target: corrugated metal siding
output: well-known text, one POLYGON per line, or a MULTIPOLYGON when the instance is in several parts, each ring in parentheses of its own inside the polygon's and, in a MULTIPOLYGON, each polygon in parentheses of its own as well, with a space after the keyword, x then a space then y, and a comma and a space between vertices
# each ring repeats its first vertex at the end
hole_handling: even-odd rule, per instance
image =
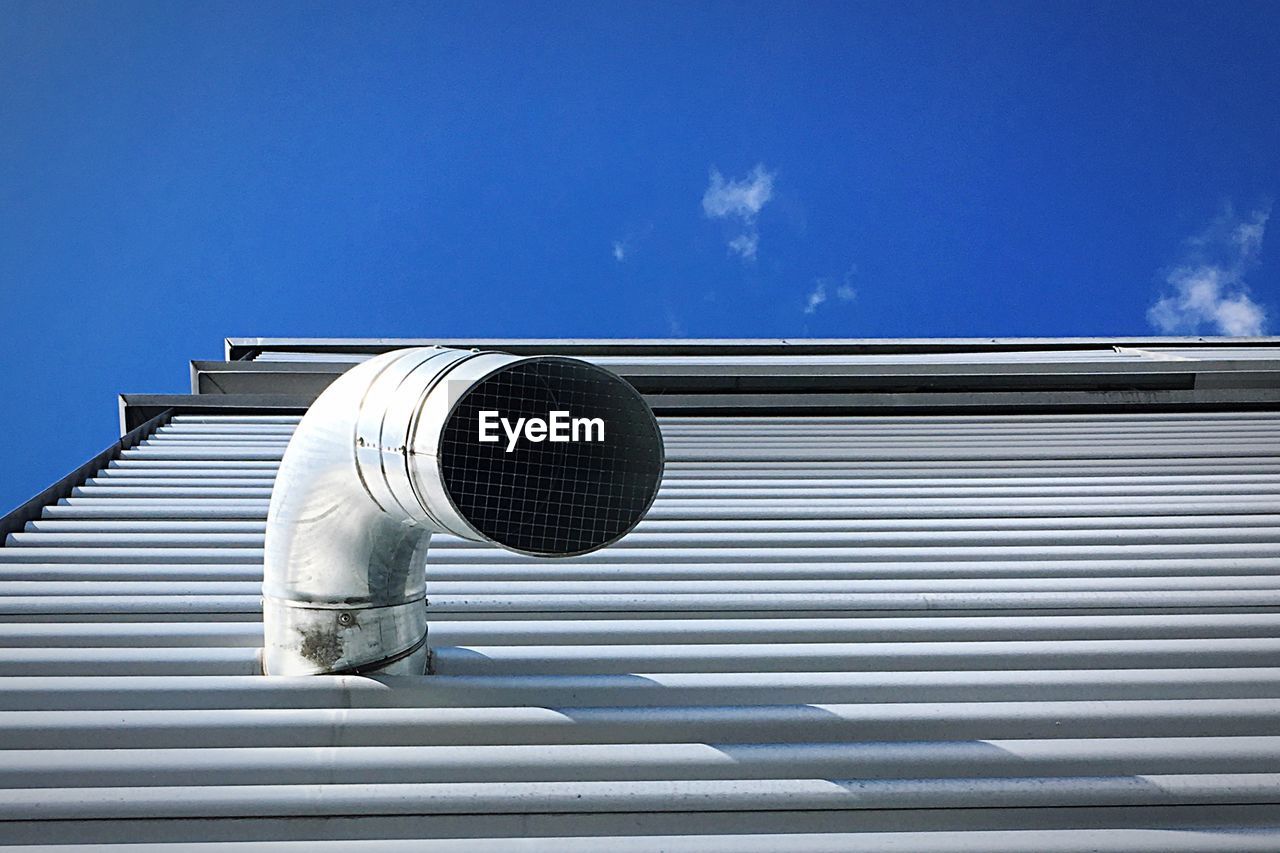
POLYGON ((585 558, 542 562, 442 536, 433 544, 429 573, 434 675, 411 679, 268 678, 257 675, 263 525, 274 471, 296 418, 180 416, 9 540, 0 558, 0 840, 30 843, 304 839, 491 838, 496 850, 527 834, 563 850, 598 849, 603 837, 631 849, 1280 850, 1280 421, 1268 412, 1093 416, 663 419, 671 464, 651 517, 619 545, 585 558))

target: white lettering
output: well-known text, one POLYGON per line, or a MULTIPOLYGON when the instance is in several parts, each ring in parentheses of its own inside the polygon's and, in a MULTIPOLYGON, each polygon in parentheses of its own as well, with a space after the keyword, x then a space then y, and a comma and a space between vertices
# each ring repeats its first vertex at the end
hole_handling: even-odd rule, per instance
POLYGON ((479 413, 479 436, 478 440, 481 442, 499 442, 499 436, 494 432, 498 428, 498 424, 492 421, 498 417, 498 412, 493 410, 484 410, 479 413))
POLYGON ((575 418, 572 422, 572 433, 573 441, 585 441, 589 442, 598 441, 603 442, 605 438, 605 430, 603 418, 575 418), (579 439, 579 427, 582 427, 585 434, 583 438, 579 439), (593 437, 593 430, 595 430, 596 437, 593 437))
POLYGON ((501 423, 503 428, 507 435, 509 441, 506 450, 508 453, 513 451, 515 447, 522 428, 525 422, 525 418, 518 418, 513 429, 507 418, 501 418, 501 423))
POLYGON ((505 452, 512 452, 516 447, 521 436, 533 443, 548 441, 556 443, 585 441, 592 442, 605 440, 605 426, 603 418, 572 418, 568 410, 553 410, 546 419, 535 417, 530 418, 520 417, 513 422, 494 410, 479 411, 478 430, 478 441, 486 443, 497 443, 502 439, 498 434, 499 426, 506 437, 505 452))
POLYGON ((554 442, 566 442, 570 441, 569 430, 570 424, 568 411, 560 410, 550 411, 549 427, 549 441, 554 442))

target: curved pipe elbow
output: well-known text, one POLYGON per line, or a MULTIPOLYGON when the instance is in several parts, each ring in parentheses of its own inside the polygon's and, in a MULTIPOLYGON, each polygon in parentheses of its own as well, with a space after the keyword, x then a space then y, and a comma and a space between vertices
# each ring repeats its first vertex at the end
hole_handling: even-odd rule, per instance
POLYGON ((285 675, 366 672, 422 675, 427 661, 426 553, 433 534, 440 533, 537 556, 567 556, 589 552, 617 540, 640 521, 656 494, 663 467, 662 437, 650 410, 631 385, 602 369, 578 360, 435 348, 406 349, 378 356, 348 371, 321 394, 302 419, 284 454, 270 500, 264 553, 264 672, 285 675), (538 412, 574 410, 601 426, 600 442, 572 447, 529 430, 521 437, 486 435, 489 415, 504 410, 527 422, 538 412))

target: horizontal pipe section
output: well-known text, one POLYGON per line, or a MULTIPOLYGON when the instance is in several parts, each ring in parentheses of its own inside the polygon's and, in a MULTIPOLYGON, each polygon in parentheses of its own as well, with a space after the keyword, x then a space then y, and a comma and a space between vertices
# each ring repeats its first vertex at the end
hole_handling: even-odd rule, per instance
MULTIPOLYGON (((514 580, 487 581, 482 579, 436 580, 431 583, 432 600, 436 602, 474 596, 518 599, 526 595, 549 596, 593 595, 606 596, 763 595, 831 595, 1004 592, 1127 592, 1204 590, 1237 591, 1258 590, 1268 592, 1280 591, 1280 577, 1273 575, 1225 576, 1199 577, 1178 576, 1027 578, 962 577, 888 579, 780 579, 702 580, 671 579, 647 580, 553 580, 531 577, 514 580)), ((10 580, 0 587, 0 598, 44 595, 55 596, 121 596, 254 595, 260 586, 260 580, 99 580, 10 580)))
MULTIPOLYGON (((734 530, 703 531, 686 528, 670 531, 637 530, 612 547, 619 551, 683 548, 697 554, 700 550, 805 547, 832 549, 856 547, 866 549, 899 545, 919 550, 928 547, 1015 547, 1041 544, 1052 547, 1146 545, 1166 543, 1182 545, 1213 545, 1224 541, 1222 527, 1196 526, 1186 521, 1180 525, 1158 526, 1045 525, 1032 529, 1019 525, 1000 526, 999 530, 972 524, 940 529, 909 529, 896 525, 866 525, 834 530, 783 529, 773 532, 734 530)), ((94 532, 43 531, 10 533, 5 544, 41 548, 71 548, 150 547, 162 548, 262 548, 263 536, 250 533, 118 531, 94 532)), ((1232 527, 1232 543, 1266 543, 1280 551, 1280 529, 1271 517, 1263 524, 1242 524, 1232 527)), ((432 548, 439 552, 460 551, 491 552, 491 546, 443 534, 433 539, 432 548)))
POLYGON ((488 783, 785 779, 956 779, 989 776, 1001 778, 1266 773, 1280 765, 1280 736, 1138 738, 767 744, 695 743, 340 747, 260 747, 109 749, 20 749, 4 751, 0 771, 0 788, 55 788, 182 785, 197 777, 205 785, 282 785, 451 783, 488 783))
MULTIPOLYGON (((1280 464, 1254 458, 1183 459, 1165 460, 1154 458, 1116 461, 1064 460, 1040 458, 1028 460, 997 460, 914 463, 910 461, 884 461, 820 462, 799 464, 767 461, 726 463, 672 462, 670 470, 664 473, 664 483, 700 478, 723 480, 750 478, 778 479, 884 476, 908 478, 932 477, 1009 476, 1091 477, 1101 475, 1149 475, 1172 474, 1220 476, 1224 474, 1274 476, 1280 468, 1280 464)), ((279 466, 276 462, 227 459, 191 460, 170 460, 146 458, 115 459, 98 473, 103 477, 161 477, 187 473, 193 476, 239 476, 272 479, 279 466)))
MULTIPOLYGON (((970 519, 1001 520, 999 526, 1006 526, 1006 519, 1053 519, 1052 524, 1082 524, 1081 519, 1115 519, 1120 518, 1149 519, 1157 526, 1188 515, 1266 515, 1274 513, 1277 503, 1271 499, 1236 495, 1209 497, 1165 495, 1144 497, 1115 497, 1105 502, 1089 497, 1038 498, 1034 497, 980 501, 965 499, 889 499, 877 501, 809 500, 787 499, 772 501, 693 499, 664 499, 654 506, 641 528, 650 530, 673 529, 717 521, 728 529, 748 526, 752 521, 777 521, 777 526, 812 520, 887 520, 918 524, 923 530, 948 521, 964 526, 970 519)), ((58 530, 55 522, 75 522, 79 529, 125 529, 121 521, 166 522, 171 529, 204 530, 203 522, 228 520, 256 525, 242 529, 262 530, 265 523, 266 502, 224 502, 192 501, 177 505, 161 500, 94 499, 78 498, 45 509, 43 520, 33 523, 32 529, 58 530), (88 527, 88 523, 110 522, 106 528, 88 527)))
MULTIPOLYGON (((810 563, 761 560, 748 565, 725 563, 720 564, 637 562, 604 566, 588 563, 562 563, 550 564, 471 563, 433 566, 432 583, 465 583, 584 581, 616 582, 629 581, 831 581, 869 579, 999 578, 1205 578, 1212 585, 1218 577, 1275 576, 1275 559, 1268 557, 1210 557, 1206 558, 1033 560, 1025 559, 975 561, 971 560, 896 562, 873 561, 810 563)), ((158 577, 174 581, 261 581, 261 565, 250 563, 101 563, 70 560, 54 563, 0 562, 0 581, 152 581, 158 577)))
MULTIPOLYGON (((967 498, 981 499, 1039 497, 1092 497, 1096 500, 1117 497, 1192 495, 1210 497, 1240 495, 1271 499, 1280 499, 1280 483, 1259 484, 1242 481, 1224 481, 1220 476, 1198 484, 1176 481, 1165 483, 1138 482, 1122 483, 1073 483, 1058 485, 1042 482, 1012 485, 1006 482, 987 484, 959 481, 953 484, 903 485, 903 481, 890 481, 882 484, 866 481, 842 487, 823 485, 790 485, 782 487, 744 486, 709 488, 702 486, 683 489, 667 486, 662 497, 686 499, 755 499, 773 501, 787 498, 856 500, 934 498, 967 498)), ((270 498, 270 487, 130 486, 88 484, 74 488, 69 503, 78 498, 165 499, 169 501, 199 499, 257 501, 270 498)))
MULTIPOLYGON (((871 447, 816 445, 809 449, 788 444, 775 447, 744 447, 748 442, 687 447, 674 442, 667 447, 668 456, 671 462, 781 460, 800 462, 835 461, 853 461, 865 459, 957 461, 971 459, 1024 460, 1045 458, 1046 450, 1040 443, 1002 447, 996 442, 975 442, 972 446, 941 449, 932 441, 914 445, 900 444, 871 447)), ((210 445, 167 446, 151 445, 122 451, 121 459, 134 459, 145 454, 147 458, 175 460, 235 459, 278 461, 283 455, 283 445, 262 444, 243 447, 218 447, 210 445)), ((1217 447, 1216 443, 1198 443, 1162 448, 1162 453, 1171 458, 1213 459, 1221 457, 1266 458, 1280 455, 1280 440, 1264 443, 1244 442, 1217 447)), ((1136 459, 1151 458, 1150 442, 1136 441, 1132 443, 1089 443, 1055 446, 1049 456, 1060 459, 1136 459)))
MULTIPOLYGON (((1002 545, 998 550, 985 545, 922 547, 846 547, 666 548, 662 547, 626 548, 618 546, 585 558, 575 558, 575 565, 612 565, 660 562, 730 563, 757 562, 812 562, 831 563, 881 560, 895 562, 958 560, 970 561, 1023 559, 1036 560, 1113 560, 1274 558, 1277 550, 1274 541, 1222 543, 1184 543, 1084 544, 1073 546, 1002 545)), ((221 547, 83 547, 29 546, 0 548, 0 564, 66 562, 101 563, 137 562, 144 563, 243 563, 261 560, 261 548, 231 546, 221 547)), ((434 558, 439 564, 486 563, 492 561, 492 553, 482 548, 441 548, 434 558)))
MULTIPOLYGON (((798 594, 632 595, 557 596, 553 595, 429 597, 429 618, 439 619, 461 614, 477 617, 487 613, 508 617, 547 618, 547 614, 573 614, 587 619, 593 614, 665 614, 669 619, 692 613, 704 617, 786 613, 795 617, 833 612, 878 614, 959 612, 1061 613, 1082 610, 1120 613, 1205 612, 1238 608, 1268 610, 1280 606, 1280 593, 1270 590, 1194 590, 1186 591, 1003 593, 798 594)), ((59 621, 59 617, 182 614, 261 614, 260 596, 213 595, 209 596, 13 596, 0 598, 0 616, 59 621)))
MULTIPOLYGON (((1278 658, 1280 639, 1250 637, 1244 638, 1108 640, 919 641, 903 643, 711 643, 658 645, 433 646, 431 670, 439 675, 518 675, 526 673, 578 675, 648 672, 746 672, 911 670, 1129 668, 1265 666, 1278 658)), ((0 675, 52 675, 253 674, 260 671, 255 650, 242 648, 122 647, 89 649, 0 647, 0 675)))
MULTIPOLYGON (((635 645, 706 643, 788 643, 1052 639, 1107 639, 1256 637, 1268 638, 1280 635, 1280 613, 1225 613, 1153 615, 864 617, 856 618, 644 619, 508 621, 445 621, 432 626, 432 639, 438 645, 525 645, 529 646, 598 644, 635 645)), ((257 647, 262 643, 261 627, 255 623, 201 623, 185 624, 100 622, 96 623, 30 623, 0 624, 0 647, 60 648, 99 647, 257 647)))
MULTIPOLYGON (((573 853, 596 853, 603 843, 618 853, 648 853, 656 849, 673 853, 843 853, 853 850, 873 850, 888 853, 1057 853, 1271 853, 1280 847, 1280 831, 1260 826, 1241 827, 1242 808, 1264 819, 1268 806, 1231 808, 1232 821, 1214 820, 1183 806, 1178 813, 1199 820, 1197 827, 1159 828, 1040 828, 1046 820, 1062 820, 1063 810, 1025 810, 1019 813, 1033 829, 988 829, 956 828, 955 811, 909 812, 898 810, 884 813, 884 826, 901 824, 906 813, 913 827, 932 825, 931 831, 813 831, 740 833, 743 821, 732 814, 718 833, 714 814, 680 816, 706 819, 682 834, 622 834, 646 829, 635 814, 611 824, 607 813, 585 833, 583 814, 562 816, 572 824, 557 823, 558 831, 578 830, 577 836, 539 834, 529 838, 530 818, 524 815, 464 817, 475 825, 454 823, 437 838, 390 839, 381 836, 393 830, 393 821, 377 816, 362 821, 370 837, 298 841, 262 839, 263 826, 243 819, 235 820, 236 838, 251 840, 254 848, 272 853, 312 853, 329 850, 410 853, 456 850, 463 836, 468 853, 506 853, 514 849, 542 849, 573 853), (513 835, 499 836, 504 829, 513 835)), ((73 821, 61 824, 45 821, 33 825, 32 838, 46 839, 53 826, 61 826, 59 838, 95 839, 94 849, 112 853, 154 853, 154 846, 119 843, 103 844, 101 834, 109 830, 99 822, 73 821)), ((111 838, 134 838, 156 831, 155 822, 111 821, 111 838)), ((321 833, 333 823, 321 817, 314 822, 327 825, 314 828, 297 818, 267 824, 287 835, 321 833)), ((228 846, 220 842, 185 842, 180 848, 189 853, 221 853, 228 846)), ((760 813, 759 818, 796 825, 800 816, 814 817, 814 813, 760 813)), ((1076 808, 1064 810, 1078 821, 1100 821, 1100 811, 1076 808)), ((671 812, 646 816, 660 819, 663 832, 679 831, 671 812)), ((82 853, 79 844, 43 846, 50 853, 82 853)), ((1102 811, 1114 820, 1134 819, 1132 811, 1112 807, 1102 811)), ((170 824, 170 833, 180 833, 187 822, 170 824)))
MULTIPOLYGON (((631 673, 624 675, 415 676, 369 678, 352 676, 304 678, 244 676, 18 676, 7 678, 0 694, 0 733, 14 731, 12 746, 36 745, 34 731, 52 731, 40 744, 55 745, 73 729, 83 732, 92 746, 110 729, 113 738, 127 729, 142 731, 140 743, 164 730, 192 738, 173 745, 217 744, 234 746, 238 737, 254 737, 251 731, 202 732, 197 720, 212 724, 219 715, 191 713, 184 717, 179 711, 263 710, 257 721, 276 720, 277 732, 287 732, 293 709, 325 709, 528 707, 631 707, 757 705, 951 703, 1033 702, 1166 701, 1260 699, 1280 700, 1280 667, 1193 668, 1162 669, 1020 670, 727 673, 631 673), (118 711, 139 711, 122 718, 118 711)), ((1207 711, 1215 718, 1233 706, 1192 704, 1184 709, 1192 718, 1207 711)), ((263 735, 262 743, 273 743, 278 734, 263 735)), ((1264 729, 1242 734, 1274 734, 1264 729)))
POLYGON ((123 818, 199 818, 256 816, 402 814, 406 815, 615 812, 750 811, 831 809, 1028 807, 1280 803, 1280 774, 1198 774, 1106 777, 907 780, 735 780, 731 781, 533 782, 495 786, 488 783, 365 785, 335 783, 305 786, 246 785, 217 787, 111 787, 97 789, 94 799, 85 799, 81 789, 0 790, 0 820, 123 818))
MULTIPOLYGON (((452 675, 515 675, 532 671, 548 674, 573 674, 651 672, 833 671, 1007 669, 1095 668, 1160 668, 1180 666, 1265 666, 1280 657, 1280 638, 1227 638, 1211 639, 1076 640, 977 642, 849 643, 732 643, 638 647, 622 645, 592 646, 444 646, 433 648, 433 672, 452 675)), ((28 650, 5 650, 0 667, 8 665, 4 659, 28 650)))
MULTIPOLYGON (((859 534, 904 531, 915 533, 947 531, 991 531, 995 526, 1004 531, 1032 531, 1137 530, 1196 527, 1267 528, 1280 531, 1280 515, 1274 514, 1275 506, 1257 504, 1255 513, 1229 515, 1206 513, 1189 520, 1185 515, 1116 515, 1105 517, 1082 516, 1062 517, 1041 516, 1000 518, 999 523, 991 515, 963 518, 942 515, 926 520, 918 518, 873 518, 823 517, 799 519, 784 517, 767 518, 771 530, 780 533, 859 534)), ((262 537, 265 521, 120 520, 42 519, 27 523, 24 533, 102 535, 165 534, 180 535, 229 534, 262 537)), ((750 535, 753 526, 740 519, 659 518, 642 521, 632 534, 721 534, 750 535)))

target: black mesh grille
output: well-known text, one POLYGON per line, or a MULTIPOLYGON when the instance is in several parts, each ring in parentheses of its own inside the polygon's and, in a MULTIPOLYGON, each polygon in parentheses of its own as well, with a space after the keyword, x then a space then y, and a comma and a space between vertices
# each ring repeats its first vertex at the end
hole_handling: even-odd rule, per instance
POLYGON ((638 393, 622 380, 585 362, 548 358, 521 362, 482 380, 455 405, 442 431, 440 453, 442 480, 457 510, 482 534, 511 549, 539 555, 572 555, 594 550, 620 538, 640 521, 656 494, 663 466, 663 446, 655 419, 638 393), (498 443, 479 442, 480 411, 496 411, 513 425, 518 418, 548 419, 551 411, 568 411, 572 418, 601 418, 604 423, 604 441, 531 442, 522 435, 509 453, 507 433, 498 426, 498 443))

